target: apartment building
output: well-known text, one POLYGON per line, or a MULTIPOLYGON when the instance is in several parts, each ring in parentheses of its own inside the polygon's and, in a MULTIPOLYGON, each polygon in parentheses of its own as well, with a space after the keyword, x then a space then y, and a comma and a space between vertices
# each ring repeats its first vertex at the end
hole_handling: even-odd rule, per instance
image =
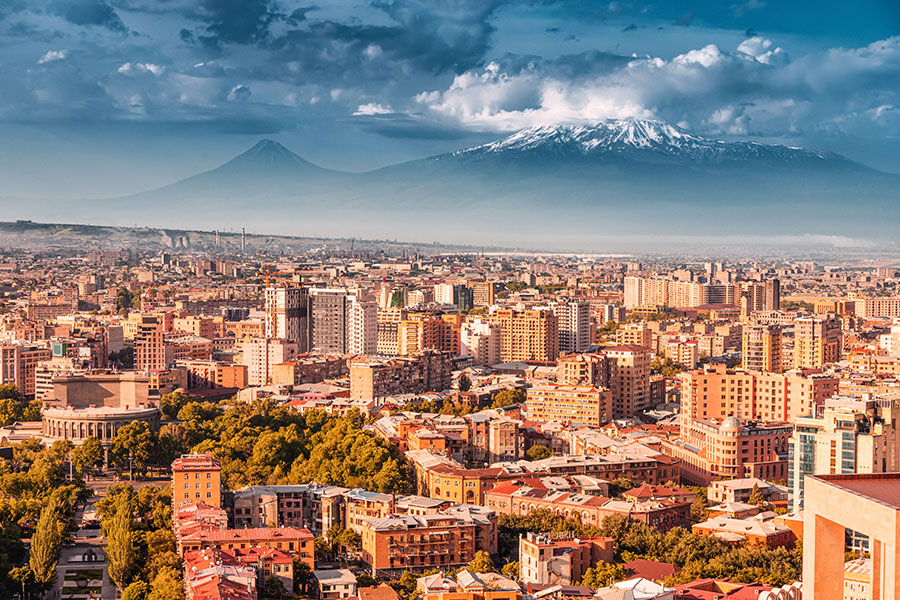
POLYGON ((259 386, 271 383, 274 365, 281 364, 295 359, 299 353, 297 344, 292 341, 280 339, 256 339, 244 340, 242 347, 242 356, 241 363, 247 366, 248 372, 248 386, 259 386))
POLYGON ((622 346, 640 346, 651 350, 653 346, 653 331, 648 327, 646 323, 626 323, 619 327, 615 332, 616 340, 616 344, 622 346))
POLYGON ((783 373, 782 340, 782 331, 779 325, 749 324, 743 327, 742 336, 742 364, 743 368, 750 371, 776 373, 783 373))
POLYGON ((295 287, 276 287, 270 286, 265 289, 264 306, 266 314, 265 321, 265 336, 269 338, 282 339, 296 343, 299 352, 307 352, 310 347, 309 297, 306 289, 295 287))
POLYGON ((794 320, 794 357, 793 364, 794 368, 820 368, 824 366, 841 360, 841 320, 836 314, 824 315, 798 318, 794 320))
POLYGON ((587 301, 572 299, 561 299, 549 304, 550 309, 557 319, 558 325, 558 353, 576 353, 586 351, 592 342, 590 334, 590 305, 587 301))
POLYGON ((555 361, 559 354, 559 334, 557 317, 550 310, 531 310, 519 311, 512 309, 498 309, 491 312, 490 319, 500 326, 500 362, 527 361, 555 361))
POLYGON ((189 454, 183 455, 172 463, 172 498, 176 507, 192 504, 202 504, 216 508, 221 507, 222 499, 221 465, 209 452, 205 454, 189 454))
POLYGON ((555 535, 529 532, 519 537, 519 579, 526 584, 553 585, 579 585, 586 571, 599 562, 614 563, 614 542, 612 538, 598 537, 581 539, 563 535, 555 535))
POLYGON ((348 373, 348 366, 347 359, 340 355, 305 354, 299 356, 292 360, 271 366, 271 379, 273 384, 285 384, 298 385, 306 383, 317 383, 328 379, 339 378, 348 373))
POLYGON ((797 418, 789 444, 789 461, 788 478, 790 489, 790 505, 792 510, 803 509, 805 479, 807 475, 869 474, 900 471, 900 447, 896 421, 900 407, 900 394, 875 397, 836 396, 826 400, 816 416, 797 418))
POLYGON ((801 416, 814 414, 816 407, 838 391, 838 379, 815 370, 796 370, 785 373, 764 373, 728 369, 723 365, 705 365, 702 370, 680 373, 678 379, 680 384, 682 413, 686 419, 722 419, 733 416, 743 419, 770 421, 792 421, 801 416))
POLYGON ((462 567, 469 563, 478 551, 496 552, 496 538, 493 539, 493 547, 484 545, 482 536, 478 535, 478 525, 474 522, 457 516, 436 514, 419 516, 407 515, 395 515, 366 521, 362 526, 362 560, 371 570, 372 575, 378 577, 398 576, 404 572, 422 572, 434 569, 450 570, 462 567))
POLYGON ((717 479, 758 478, 774 481, 787 479, 788 473, 788 441, 793 431, 792 424, 781 422, 743 422, 735 416, 722 419, 686 419, 682 421, 680 438, 672 440, 662 440, 661 451, 679 460, 681 480, 696 485, 706 486, 717 479))
POLYGON ((429 350, 416 355, 389 358, 381 357, 360 358, 351 360, 349 369, 350 373, 350 389, 351 399, 370 399, 405 393, 420 393, 428 391, 438 391, 450 388, 452 368, 452 358, 449 353, 429 350))
POLYGON ((643 410, 651 408, 650 384, 651 354, 648 349, 638 346, 616 346, 604 349, 603 353, 608 360, 608 387, 611 391, 613 404, 612 415, 613 419, 630 417, 643 410))
POLYGON ((483 365, 487 366, 500 363, 500 328, 498 324, 481 319, 461 323, 460 332, 460 354, 464 356, 472 356, 474 365, 483 365))
POLYGON ((527 409, 528 419, 534 421, 552 421, 581 423, 596 427, 612 420, 613 408, 612 392, 606 388, 590 386, 574 386, 557 384, 533 385, 527 391, 527 409))
POLYGON ((7 343, 0 345, 0 385, 10 384, 16 386, 20 393, 27 398, 34 398, 36 393, 36 373, 40 363, 51 358, 51 349, 42 346, 20 343, 7 343))

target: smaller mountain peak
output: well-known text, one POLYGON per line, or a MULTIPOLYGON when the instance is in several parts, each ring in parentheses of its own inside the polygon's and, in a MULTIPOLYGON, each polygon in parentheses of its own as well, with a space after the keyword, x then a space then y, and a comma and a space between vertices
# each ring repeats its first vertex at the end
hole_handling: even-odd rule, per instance
POLYGON ((251 152, 264 150, 273 151, 292 152, 282 144, 272 139, 264 138, 259 141, 249 150, 251 152))

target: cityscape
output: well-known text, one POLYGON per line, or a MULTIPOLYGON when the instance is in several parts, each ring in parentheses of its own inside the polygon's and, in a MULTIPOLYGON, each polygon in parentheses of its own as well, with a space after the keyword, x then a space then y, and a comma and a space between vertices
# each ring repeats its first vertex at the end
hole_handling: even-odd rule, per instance
POLYGON ((314 6, 291 0, 37 0, 0 5, 0 414, 0 600, 899 600, 900 586, 900 6, 892 0, 800 2, 596 2, 489 0, 334 0, 314 6))

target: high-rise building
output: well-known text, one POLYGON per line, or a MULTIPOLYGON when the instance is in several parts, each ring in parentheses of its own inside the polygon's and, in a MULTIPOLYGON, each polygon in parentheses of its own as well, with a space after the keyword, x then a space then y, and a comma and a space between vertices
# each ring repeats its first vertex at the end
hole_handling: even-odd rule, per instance
POLYGON ((141 371, 164 370, 174 361, 174 350, 172 346, 166 344, 164 338, 164 324, 157 315, 145 314, 140 316, 134 338, 134 365, 136 370, 141 371))
POLYGON ((590 333, 590 307, 589 302, 572 299, 561 299, 549 305, 558 322, 559 348, 559 353, 578 353, 586 351, 591 344, 590 333))
POLYGON ((495 283, 488 281, 473 281, 468 284, 473 293, 473 306, 490 306, 494 304, 495 300, 495 283))
POLYGON ((780 280, 776 278, 765 282, 765 293, 764 310, 769 311, 775 311, 780 310, 780 280))
POLYGON ((778 373, 783 372, 782 347, 782 334, 781 327, 777 325, 757 324, 753 325, 744 325, 742 332, 742 364, 745 369, 751 371, 778 373))
POLYGON ((377 305, 373 302, 363 301, 353 298, 348 304, 347 311, 348 319, 346 352, 350 354, 362 354, 369 355, 377 353, 377 305))
POLYGON ((638 412, 651 407, 650 383, 651 353, 649 349, 638 346, 617 346, 604 349, 604 354, 607 358, 609 367, 608 386, 612 393, 612 418, 624 418, 633 416, 638 412))
POLYGON ((652 349, 652 343, 653 333, 646 323, 626 323, 617 329, 615 334, 616 340, 616 344, 622 346, 640 346, 648 349, 652 349))
POLYGON ((248 385, 253 386, 267 385, 271 381, 273 366, 292 360, 299 354, 297 344, 287 340, 262 338, 244 340, 242 347, 242 364, 246 365, 248 370, 247 377, 248 385))
POLYGON ((289 288, 267 287, 265 291, 266 337, 283 339, 295 342, 301 353, 309 351, 309 301, 307 291, 302 288, 289 288))
POLYGON ((837 315, 830 314, 810 317, 802 317, 794 320, 794 368, 820 368, 828 364, 840 361, 841 357, 841 320, 837 315))
POLYGON ((337 288, 331 289, 315 288, 310 290, 311 334, 311 350, 323 353, 348 354, 375 354, 378 350, 378 312, 375 303, 361 299, 361 290, 337 288))
POLYGON ((789 442, 789 478, 791 511, 803 509, 804 481, 806 475, 865 474, 900 471, 900 443, 897 438, 896 420, 900 406, 900 399, 894 395, 871 398, 861 398, 849 396, 836 396, 826 401, 817 416, 802 417, 796 420, 793 434, 789 442))
POLYGON ((399 324, 407 319, 408 313, 405 309, 398 307, 377 310, 377 353, 381 355, 395 355, 399 353, 399 324))
POLYGON ((531 310, 519 311, 512 309, 498 309, 491 313, 490 319, 500 326, 500 360, 504 362, 517 361, 555 361, 559 353, 558 319, 550 310, 531 310))
POLYGON ((483 319, 462 323, 460 337, 461 354, 465 356, 472 356, 475 365, 491 365, 499 362, 500 352, 500 340, 499 325, 483 319))
POLYGON ((473 290, 463 284, 453 284, 443 283, 434 285, 434 301, 437 303, 457 306, 461 311, 469 310, 474 307, 473 290))
POLYGON ((0 346, 0 385, 10 384, 15 386, 24 397, 34 397, 36 393, 36 377, 37 367, 40 362, 51 358, 51 349, 34 345, 18 343, 7 343, 0 346))

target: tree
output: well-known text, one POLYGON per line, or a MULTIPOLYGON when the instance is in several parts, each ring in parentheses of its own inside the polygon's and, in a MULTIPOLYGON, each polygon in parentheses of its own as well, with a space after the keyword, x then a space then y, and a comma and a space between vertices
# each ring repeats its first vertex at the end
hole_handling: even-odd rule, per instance
POLYGON ((184 592, 181 574, 178 570, 172 568, 168 568, 161 571, 153 580, 151 584, 151 591, 146 600, 185 600, 184 592))
POLYGON ((22 420, 29 422, 41 421, 41 416, 42 402, 36 399, 29 402, 25 406, 22 415, 22 420))
POLYGON ((368 573, 362 572, 357 577, 357 584, 358 588, 368 587, 372 587, 377 584, 377 580, 368 573))
POLYGON ((709 509, 708 511, 709 506, 707 496, 698 494, 691 506, 690 515, 692 521, 697 523, 705 521, 708 519, 709 509))
POLYGON ((146 600, 151 592, 151 588, 150 584, 144 581, 135 581, 126 588, 121 597, 121 600, 146 600))
POLYGON ((9 572, 9 578, 21 587, 21 598, 24 600, 27 596, 27 590, 32 588, 35 584, 34 575, 29 565, 24 565, 24 566, 12 568, 9 572))
POLYGON ((517 561, 513 561, 506 564, 502 567, 501 572, 504 576, 514 580, 517 580, 519 576, 519 564, 517 561))
POLYGON ((313 573, 308 564, 302 560, 301 556, 295 556, 293 560, 294 590, 299 593, 301 591, 306 591, 308 585, 312 579, 313 573))
POLYGON ((281 580, 277 576, 273 575, 265 579, 265 593, 268 598, 282 599, 286 597, 288 594, 287 590, 281 580))
POLYGON ((472 385, 471 381, 467 375, 464 373, 459 376, 458 382, 458 388, 460 392, 466 392, 470 390, 472 385))
POLYGON ((612 497, 618 496, 634 487, 634 483, 631 479, 624 477, 619 477, 610 482, 610 490, 609 492, 612 497))
POLYGON ((75 448, 72 453, 72 461, 74 469, 79 472, 90 475, 103 466, 104 458, 104 454, 102 446, 96 438, 92 437, 87 437, 81 445, 75 448))
POLYGON ((467 568, 471 571, 477 573, 489 573, 494 571, 494 566, 489 554, 485 551, 477 551, 473 559, 473 560, 468 563, 467 568))
POLYGON ((610 585, 626 578, 627 574, 623 566, 618 564, 612 564, 601 561, 586 571, 582 579, 581 585, 596 589, 610 585))
POLYGON ((57 574, 56 569, 60 555, 62 536, 62 528, 55 504, 49 504, 41 510, 40 517, 31 540, 30 559, 29 563, 36 585, 41 589, 46 589, 56 580, 57 574))
POLYGON ((760 508, 764 507, 765 503, 766 503, 765 498, 760 489, 758 484, 754 484, 750 494, 748 503, 756 506, 760 508))
POLYGON ((160 408, 163 416, 169 420, 173 420, 177 418, 179 413, 184 406, 190 402, 192 402, 192 398, 183 392, 175 391, 162 396, 160 402, 160 408))
POLYGON ((115 498, 113 507, 110 515, 101 522, 107 539, 106 549, 109 577, 119 590, 124 590, 130 582, 135 565, 135 552, 132 540, 133 518, 133 500, 128 494, 120 493, 115 498))
POLYGON ((525 455, 528 460, 533 461, 545 459, 551 457, 552 453, 549 448, 543 445, 534 445, 526 451, 525 455))
POLYGON ((151 429, 148 423, 141 421, 134 421, 120 428, 111 442, 110 454, 113 462, 121 468, 128 467, 130 474, 134 468, 140 472, 144 472, 158 452, 158 436, 151 429))
POLYGON ((2 398, 0 401, 0 426, 7 426, 21 419, 21 408, 18 402, 9 398, 2 398))
POLYGON ((499 392, 494 396, 493 401, 492 408, 501 408, 524 403, 526 399, 526 395, 522 390, 516 389, 507 389, 499 392))
POLYGON ((16 386, 12 384, 4 384, 0 386, 0 399, 11 399, 20 404, 23 400, 20 392, 16 386))

